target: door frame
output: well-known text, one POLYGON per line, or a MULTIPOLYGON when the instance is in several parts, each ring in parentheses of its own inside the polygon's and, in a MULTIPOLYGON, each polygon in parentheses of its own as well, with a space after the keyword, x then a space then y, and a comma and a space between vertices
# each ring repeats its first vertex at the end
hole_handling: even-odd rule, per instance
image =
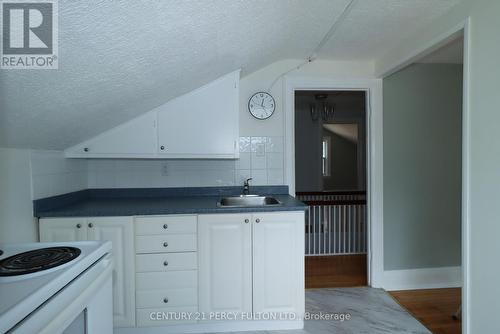
POLYGON ((382 287, 383 273, 383 150, 382 113, 382 80, 371 78, 359 78, 339 79, 322 77, 300 76, 285 76, 283 88, 284 104, 284 126, 285 148, 284 156, 285 182, 289 187, 290 194, 295 196, 295 90, 364 91, 366 96, 366 174, 368 243, 367 248, 368 285, 375 287, 382 287))
POLYGON ((470 333, 470 320, 469 316, 470 304, 470 103, 470 17, 467 17, 456 25, 443 33, 411 51, 392 66, 380 74, 380 77, 385 77, 407 66, 422 57, 429 54, 443 46, 456 37, 463 33, 464 48, 463 52, 463 92, 462 115, 462 194, 461 198, 462 202, 461 214, 462 250, 462 333, 466 334, 470 333))

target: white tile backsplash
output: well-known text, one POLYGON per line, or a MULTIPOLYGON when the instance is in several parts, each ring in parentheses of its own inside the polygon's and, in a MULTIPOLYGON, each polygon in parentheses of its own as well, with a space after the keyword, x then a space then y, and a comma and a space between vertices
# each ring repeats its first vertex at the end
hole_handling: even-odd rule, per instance
POLYGON ((277 136, 273 136, 271 137, 267 137, 266 146, 266 151, 267 153, 274 152, 284 152, 284 146, 283 137, 277 136))
POLYGON ((283 169, 268 169, 267 171, 268 185, 280 185, 284 184, 284 174, 283 169))
POLYGON ((275 153, 271 152, 266 154, 267 163, 266 168, 269 169, 283 169, 284 157, 283 153, 275 153))
POLYGON ((242 152, 239 157, 240 158, 235 161, 235 169, 251 169, 251 153, 249 152, 242 152))
POLYGON ((268 183, 267 174, 267 170, 265 169, 252 169, 251 174, 252 180, 251 184, 256 185, 267 185, 268 183))
POLYGON ((88 187, 88 178, 89 174, 87 161, 82 159, 65 159, 63 152, 57 151, 41 151, 33 150, 31 153, 32 193, 33 199, 38 199, 53 196, 85 189, 88 187))
POLYGON ((257 169, 264 169, 268 168, 265 166, 267 165, 266 160, 266 154, 261 155, 256 152, 252 152, 251 155, 251 168, 252 170, 257 169))
POLYGON ((242 152, 251 152, 251 137, 240 137, 239 140, 239 151, 242 152))
POLYGON ((125 159, 65 159, 62 151, 31 151, 33 198, 37 199, 89 188, 161 187, 177 187, 222 186, 241 185, 245 179, 253 177, 252 185, 274 185, 283 184, 283 137, 240 137, 239 145, 240 149, 240 160, 169 160, 125 159))

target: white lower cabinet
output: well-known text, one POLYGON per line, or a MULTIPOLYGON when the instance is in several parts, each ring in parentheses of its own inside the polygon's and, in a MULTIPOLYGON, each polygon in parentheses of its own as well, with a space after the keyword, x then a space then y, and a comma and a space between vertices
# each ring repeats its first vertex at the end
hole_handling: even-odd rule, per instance
POLYGON ((115 329, 116 334, 134 327, 139 334, 142 327, 164 327, 147 329, 150 333, 179 332, 181 326, 184 332, 217 331, 238 331, 248 329, 250 325, 253 330, 301 328, 302 322, 254 322, 246 322, 253 315, 258 314, 303 316, 304 310, 304 212, 300 211, 286 212, 150 216, 135 217, 64 218, 40 219, 40 240, 48 241, 111 240, 113 245, 112 253, 115 265, 113 274, 114 312, 114 327, 128 327, 115 329), (223 314, 236 314, 236 318, 230 321, 212 317, 223 314))
POLYGON ((40 241, 45 242, 70 241, 99 240, 108 240, 112 242, 112 253, 114 266, 113 273, 113 322, 115 327, 135 327, 135 296, 134 291, 135 287, 134 276, 135 271, 134 264, 134 239, 132 217, 97 217, 95 218, 48 218, 40 219, 40 241))
POLYGON ((217 214, 213 215, 199 215, 199 280, 200 312, 208 313, 213 312, 252 312, 252 232, 251 215, 233 214, 217 214))
POLYGON ((208 313, 213 312, 281 312, 302 317, 304 306, 304 212, 275 212, 271 213, 199 215, 199 251, 200 255, 199 280, 200 311, 208 313))
POLYGON ((136 265, 136 318, 138 327, 147 327, 164 326, 196 323, 194 316, 198 311, 198 264, 197 241, 197 215, 186 215, 172 216, 135 217, 136 265))
POLYGON ((304 293, 304 213, 287 213, 279 212, 254 215, 253 232, 253 311, 265 313, 275 312, 292 313, 302 316, 305 310, 304 293))
POLYGON ((39 233, 41 242, 68 241, 83 241, 87 240, 87 218, 45 218, 40 220, 39 233))

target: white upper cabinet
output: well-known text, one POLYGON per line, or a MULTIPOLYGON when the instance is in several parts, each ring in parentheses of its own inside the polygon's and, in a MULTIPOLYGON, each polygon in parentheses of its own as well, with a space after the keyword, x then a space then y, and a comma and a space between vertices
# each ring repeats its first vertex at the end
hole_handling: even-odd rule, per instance
POLYGON ((82 143, 67 149, 65 153, 67 158, 208 158, 212 159, 217 158, 227 159, 239 157, 238 139, 239 135, 239 81, 240 69, 224 76, 197 89, 174 99, 128 122, 118 126, 82 143))
POLYGON ((171 156, 177 158, 234 158, 238 157, 239 115, 239 71, 235 71, 216 80, 194 91, 173 100, 157 109, 158 113, 158 124, 159 152, 163 157, 171 156))
POLYGON ((156 113, 152 112, 148 113, 116 127, 76 146, 66 150, 66 156, 76 158, 81 157, 90 158, 137 157, 148 157, 157 153, 157 126, 156 113))

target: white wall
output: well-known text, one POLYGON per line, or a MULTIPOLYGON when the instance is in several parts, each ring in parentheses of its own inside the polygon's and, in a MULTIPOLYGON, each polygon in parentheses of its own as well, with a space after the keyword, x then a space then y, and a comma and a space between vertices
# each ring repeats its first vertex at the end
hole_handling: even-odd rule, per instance
MULTIPOLYGON (((263 91, 267 91, 272 83, 281 75, 294 68, 302 62, 302 60, 292 59, 286 59, 271 64, 261 69, 242 78, 240 82, 240 136, 284 136, 283 85, 283 77, 279 78, 270 91, 276 102, 276 110, 273 116, 266 120, 257 120, 250 115, 247 108, 248 100, 255 92, 263 91)), ((303 66, 299 70, 295 70, 287 74, 287 77, 300 76, 325 77, 332 78, 374 78, 374 66, 373 62, 358 62, 318 60, 303 66)))
POLYGON ((58 195, 87 188, 87 160, 70 160, 64 159, 63 153, 58 151, 36 151, 20 149, 10 149, 0 148, 0 242, 33 242, 38 241, 38 230, 36 221, 33 216, 33 199, 58 195))
POLYGON ((21 242, 33 242, 37 240, 37 230, 35 220, 33 216, 31 180, 30 155, 30 151, 26 150, 8 149, 0 148, 0 243, 21 242))
POLYGON ((500 323, 497 319, 500 312, 500 300, 495 297, 500 295, 498 255, 500 251, 498 239, 500 232, 500 208, 498 204, 500 200, 500 137, 499 133, 500 115, 498 111, 500 104, 500 95, 498 91, 500 48, 498 41, 500 1, 494 0, 464 1, 448 14, 388 52, 388 56, 377 63, 377 73, 387 73, 392 67, 414 55, 440 39, 466 19, 470 18, 470 37, 469 65, 464 70, 470 89, 468 98, 465 102, 469 111, 464 121, 469 135, 464 144, 469 153, 468 164, 463 166, 468 173, 466 182, 470 190, 464 204, 469 223, 468 239, 464 239, 464 245, 469 245, 469 252, 464 254, 465 265, 469 268, 466 282, 468 286, 467 297, 469 305, 465 305, 466 317, 465 327, 469 333, 500 333, 500 323))

